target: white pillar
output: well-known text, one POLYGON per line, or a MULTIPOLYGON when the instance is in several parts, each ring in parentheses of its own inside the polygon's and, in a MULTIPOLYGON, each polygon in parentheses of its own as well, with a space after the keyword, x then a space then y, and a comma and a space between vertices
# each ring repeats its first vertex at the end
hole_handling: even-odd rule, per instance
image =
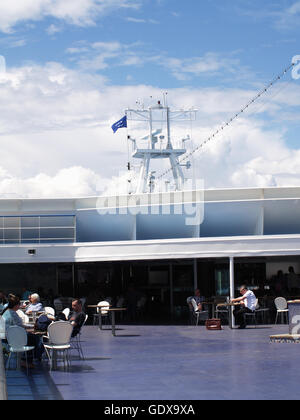
MULTIPOLYGON (((230 298, 231 300, 235 298, 235 289, 234 270, 234 258, 232 257, 230 257, 230 267, 229 271, 230 277, 230 298)), ((235 326, 235 322, 233 314, 233 307, 230 307, 229 310, 231 310, 231 320, 232 320, 231 324, 231 328, 234 328, 235 326)))

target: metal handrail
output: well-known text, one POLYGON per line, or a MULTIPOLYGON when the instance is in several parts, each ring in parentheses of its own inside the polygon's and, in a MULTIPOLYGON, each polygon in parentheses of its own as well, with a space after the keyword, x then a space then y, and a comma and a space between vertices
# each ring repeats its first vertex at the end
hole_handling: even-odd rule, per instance
POLYGON ((8 398, 7 390, 6 375, 4 367, 3 355, 2 344, 0 339, 0 400, 7 400, 8 398))

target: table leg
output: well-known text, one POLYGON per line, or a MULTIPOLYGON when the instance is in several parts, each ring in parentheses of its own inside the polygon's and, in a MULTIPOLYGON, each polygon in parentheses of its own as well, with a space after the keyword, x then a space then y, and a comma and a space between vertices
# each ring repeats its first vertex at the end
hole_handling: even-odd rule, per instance
POLYGON ((102 317, 100 312, 99 315, 99 329, 102 330, 102 317))
POLYGON ((21 353, 16 353, 16 366, 17 370, 20 370, 21 368, 21 353))
POLYGON ((56 350, 52 350, 52 370, 57 370, 57 352, 56 350))
POLYGON ((232 329, 233 329, 233 308, 231 305, 229 308, 229 328, 232 329))
POLYGON ((111 315, 112 327, 112 334, 113 336, 117 335, 115 333, 115 312, 113 311, 111 311, 111 315))

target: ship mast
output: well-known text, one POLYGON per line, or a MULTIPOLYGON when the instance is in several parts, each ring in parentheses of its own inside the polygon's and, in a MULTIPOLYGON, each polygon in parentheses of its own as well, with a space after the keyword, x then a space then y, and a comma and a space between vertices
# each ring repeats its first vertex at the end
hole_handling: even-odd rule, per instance
POLYGON ((179 161, 179 157, 186 153, 185 142, 191 138, 181 139, 180 146, 174 147, 171 134, 171 121, 183 121, 195 119, 196 111, 171 111, 169 107, 158 102, 156 105, 150 107, 146 110, 144 109, 140 110, 126 109, 126 116, 128 121, 142 121, 148 123, 149 129, 149 134, 139 139, 138 141, 129 135, 128 138, 132 143, 133 148, 132 157, 141 161, 140 167, 136 193, 146 193, 155 191, 155 172, 150 171, 152 160, 168 159, 170 164, 170 170, 171 170, 176 191, 180 191, 184 188, 185 179, 182 167, 190 168, 190 161, 183 165, 179 161))

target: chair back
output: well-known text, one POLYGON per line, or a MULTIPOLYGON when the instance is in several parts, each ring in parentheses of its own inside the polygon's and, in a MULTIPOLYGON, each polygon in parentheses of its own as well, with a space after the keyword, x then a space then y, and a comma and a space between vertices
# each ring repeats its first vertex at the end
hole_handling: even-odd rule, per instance
POLYGON ((0 314, 0 340, 6 338, 6 330, 5 321, 0 314))
POLYGON ((47 331, 50 343, 56 345, 64 345, 69 344, 71 338, 72 330, 73 332, 73 327, 71 323, 64 321, 57 321, 49 325, 47 331))
POLYGON ((23 323, 24 324, 28 324, 29 322, 29 316, 25 314, 22 310, 21 311, 20 309, 16 311, 17 315, 22 319, 23 323))
POLYGON ((285 310, 289 307, 288 306, 286 299, 283 297, 277 297, 274 302, 275 305, 277 310, 285 310))
POLYGON ((194 312, 197 312, 198 311, 198 307, 194 298, 192 298, 190 302, 193 308, 194 312))
POLYGON ((86 298, 85 297, 81 297, 80 300, 82 304, 82 308, 84 308, 86 303, 86 298))
POLYGON ((64 314, 66 318, 66 321, 68 319, 70 312, 70 308, 66 308, 61 312, 64 314))
POLYGON ((25 346, 27 345, 27 334, 25 329, 21 327, 17 326, 12 326, 7 329, 6 336, 9 346, 15 349, 21 349, 25 346))
POLYGON ((50 315, 55 316, 55 309, 51 307, 45 307, 44 309, 45 313, 50 315))
POLYGON ((110 305, 108 301, 102 301, 98 303, 97 313, 101 313, 101 315, 106 315, 108 314, 108 310, 110 305))
POLYGON ((53 303, 54 303, 55 310, 58 311, 62 311, 63 309, 63 305, 61 300, 59 299, 55 299, 53 303))

